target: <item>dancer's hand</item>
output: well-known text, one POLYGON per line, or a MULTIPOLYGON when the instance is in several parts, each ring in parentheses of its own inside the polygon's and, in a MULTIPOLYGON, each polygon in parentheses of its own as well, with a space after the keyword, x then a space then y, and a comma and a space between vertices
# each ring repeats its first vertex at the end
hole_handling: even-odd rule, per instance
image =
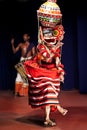
POLYGON ((60 81, 64 83, 64 75, 61 74, 60 77, 60 81))

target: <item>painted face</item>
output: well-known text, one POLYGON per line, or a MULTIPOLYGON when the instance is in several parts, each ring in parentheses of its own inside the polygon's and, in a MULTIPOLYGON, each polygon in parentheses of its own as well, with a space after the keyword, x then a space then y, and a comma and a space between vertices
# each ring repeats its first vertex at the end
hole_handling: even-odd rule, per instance
POLYGON ((56 43, 56 39, 53 35, 53 31, 52 28, 44 28, 43 31, 44 40, 47 45, 50 46, 54 45, 56 43))

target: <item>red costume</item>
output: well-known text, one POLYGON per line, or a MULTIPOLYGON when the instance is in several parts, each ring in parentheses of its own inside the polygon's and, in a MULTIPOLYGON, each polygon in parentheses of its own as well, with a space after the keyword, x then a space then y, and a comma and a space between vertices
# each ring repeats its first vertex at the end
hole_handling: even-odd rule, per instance
POLYGON ((61 42, 64 36, 64 30, 63 26, 61 22, 62 16, 59 6, 54 2, 57 0, 48 0, 48 1, 41 5, 38 11, 37 10, 38 20, 38 39, 37 52, 35 57, 31 60, 25 62, 24 65, 29 81, 29 103, 33 108, 40 107, 45 107, 47 111, 46 112, 46 121, 43 123, 46 125, 51 125, 51 126, 55 125, 55 122, 52 122, 49 117, 49 113, 50 109, 53 110, 52 108, 57 108, 64 116, 67 112, 67 110, 62 108, 59 104, 59 100, 58 97, 60 90, 60 86, 61 82, 64 82, 64 76, 65 72, 64 71, 64 67, 62 63, 61 62, 61 55, 62 47, 63 43, 61 42), (49 108, 46 107, 49 106, 51 107, 49 108))

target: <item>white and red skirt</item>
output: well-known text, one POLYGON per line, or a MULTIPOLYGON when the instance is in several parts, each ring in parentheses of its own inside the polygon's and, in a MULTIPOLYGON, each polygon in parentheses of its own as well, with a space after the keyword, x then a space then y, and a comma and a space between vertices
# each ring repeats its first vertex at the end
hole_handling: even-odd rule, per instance
POLYGON ((46 105, 50 105, 55 106, 58 104, 59 104, 58 96, 60 91, 60 78, 59 80, 60 73, 53 63, 48 64, 44 64, 40 65, 34 60, 29 60, 24 63, 24 66, 26 70, 27 75, 29 79, 29 103, 32 107, 36 108, 37 107, 42 107, 46 105))

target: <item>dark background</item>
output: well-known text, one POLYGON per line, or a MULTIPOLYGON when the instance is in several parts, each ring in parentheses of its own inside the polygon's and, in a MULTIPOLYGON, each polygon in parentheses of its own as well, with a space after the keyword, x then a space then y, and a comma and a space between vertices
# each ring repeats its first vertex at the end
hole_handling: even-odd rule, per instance
MULTIPOLYGON (((9 90, 14 90, 15 81, 16 73, 16 69, 15 71, 14 66, 19 60, 20 56, 20 52, 14 55, 11 48, 11 44, 10 41, 13 36, 15 39, 15 45, 16 45, 21 41, 23 33, 29 33, 31 37, 31 42, 33 42, 36 46, 37 44, 37 35, 38 31, 37 16, 37 11, 42 3, 46 1, 44 0, 18 0, 12 1, 4 0, 0 0, 0 90, 6 90, 11 89, 9 90)), ((63 25, 65 29, 65 34, 64 41, 63 39, 64 44, 62 52, 62 61, 65 67, 66 74, 65 77, 65 82, 62 87, 63 90, 69 90, 78 89, 80 93, 87 93, 87 16, 86 11, 87 13, 86 1, 80 1, 76 4, 76 0, 58 0, 57 2, 60 7, 61 11, 63 15, 63 25)))

